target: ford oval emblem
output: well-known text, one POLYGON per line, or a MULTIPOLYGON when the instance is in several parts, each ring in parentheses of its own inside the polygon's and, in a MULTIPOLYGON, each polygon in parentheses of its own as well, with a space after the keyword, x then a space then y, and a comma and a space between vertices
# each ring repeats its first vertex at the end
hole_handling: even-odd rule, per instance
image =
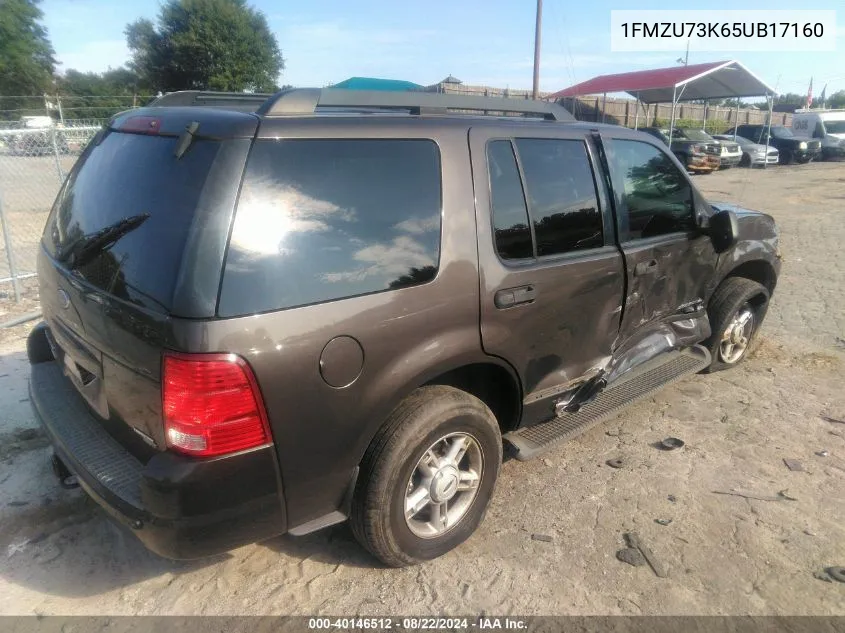
POLYGON ((64 309, 69 308, 70 304, 70 298, 67 292, 62 289, 58 289, 59 302, 60 306, 64 309))

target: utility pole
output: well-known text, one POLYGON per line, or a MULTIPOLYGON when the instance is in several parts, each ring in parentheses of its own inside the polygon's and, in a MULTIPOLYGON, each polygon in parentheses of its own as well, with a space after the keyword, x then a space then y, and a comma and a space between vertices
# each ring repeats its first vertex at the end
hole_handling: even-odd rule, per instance
POLYGON ((537 100, 539 97, 539 71, 540 57, 541 35, 542 9, 542 0, 537 0, 534 49, 533 82, 533 99, 537 100))
POLYGON ((688 65, 689 55, 690 40, 688 40, 686 48, 686 53, 684 58, 679 58, 676 60, 678 64, 688 65))

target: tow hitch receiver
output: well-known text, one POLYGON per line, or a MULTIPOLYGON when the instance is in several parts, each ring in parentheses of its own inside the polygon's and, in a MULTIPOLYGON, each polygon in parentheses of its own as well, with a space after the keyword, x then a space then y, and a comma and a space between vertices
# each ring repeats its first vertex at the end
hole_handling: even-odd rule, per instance
POLYGON ((70 471, 61 459, 55 453, 52 455, 51 462, 52 470, 58 479, 61 486, 66 489, 71 489, 79 487, 79 484, 76 476, 72 473, 70 471))

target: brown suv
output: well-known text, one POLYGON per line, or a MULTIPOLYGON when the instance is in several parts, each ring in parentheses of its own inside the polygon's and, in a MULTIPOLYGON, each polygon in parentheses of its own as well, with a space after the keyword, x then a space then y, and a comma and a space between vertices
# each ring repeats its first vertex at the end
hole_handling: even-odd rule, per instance
POLYGON ((118 521, 130 527, 149 548, 174 559, 203 556, 286 532, 301 535, 347 519, 360 542, 389 566, 436 558, 468 538, 481 521, 494 489, 505 443, 512 455, 526 460, 686 373, 725 368, 742 360, 766 310, 780 267, 775 226, 769 215, 707 203, 660 140, 625 128, 579 123, 557 105, 526 100, 334 90, 287 90, 271 96, 173 92, 149 107, 117 115, 85 150, 56 199, 38 252, 43 321, 28 338, 32 402, 55 447, 54 467, 65 485, 79 484, 118 521))

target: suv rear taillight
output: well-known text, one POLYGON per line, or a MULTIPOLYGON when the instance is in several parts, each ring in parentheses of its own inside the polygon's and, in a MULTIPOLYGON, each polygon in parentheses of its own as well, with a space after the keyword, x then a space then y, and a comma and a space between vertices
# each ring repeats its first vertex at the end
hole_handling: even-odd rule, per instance
POLYGON ((235 354, 184 354, 166 352, 163 358, 162 377, 163 416, 167 446, 179 452, 196 456, 215 456, 237 452, 268 444, 272 441, 261 394, 253 373, 246 361, 235 354))

